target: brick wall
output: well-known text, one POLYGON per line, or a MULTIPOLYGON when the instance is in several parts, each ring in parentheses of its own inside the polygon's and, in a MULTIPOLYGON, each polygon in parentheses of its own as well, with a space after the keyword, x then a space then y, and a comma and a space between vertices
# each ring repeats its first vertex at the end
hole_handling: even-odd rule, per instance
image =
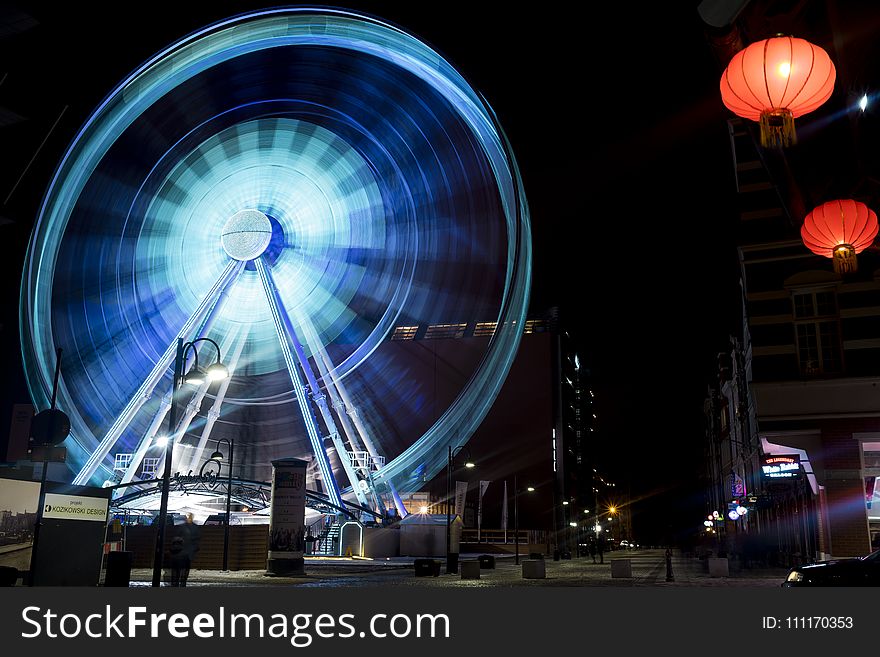
POLYGON ((862 452, 860 443, 852 437, 853 431, 863 431, 867 428, 864 421, 848 422, 831 422, 822 428, 822 444, 824 472, 825 500, 823 514, 829 540, 826 551, 835 557, 861 556, 870 552, 870 543, 864 489, 862 452))

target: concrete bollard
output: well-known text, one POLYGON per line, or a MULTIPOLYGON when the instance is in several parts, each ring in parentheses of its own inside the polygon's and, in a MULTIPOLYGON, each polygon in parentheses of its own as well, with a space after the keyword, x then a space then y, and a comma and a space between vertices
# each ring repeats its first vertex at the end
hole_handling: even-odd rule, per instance
POLYGON ((542 579, 546 578, 546 572, 545 563, 543 559, 539 560, 525 560, 522 564, 522 577, 525 579, 542 579))
POLYGON ((460 561, 460 571, 462 580, 469 579, 480 579, 480 567, 481 565, 479 560, 460 561))
POLYGON ((631 559, 615 559, 611 561, 611 578, 632 578, 632 572, 631 559))
POLYGON ((708 561, 709 577, 729 577, 729 563, 727 558, 709 558, 708 561))

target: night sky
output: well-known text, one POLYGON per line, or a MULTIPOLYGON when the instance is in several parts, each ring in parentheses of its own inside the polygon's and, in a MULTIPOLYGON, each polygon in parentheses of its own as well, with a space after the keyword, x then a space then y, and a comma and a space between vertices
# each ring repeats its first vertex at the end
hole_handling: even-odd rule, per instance
MULTIPOLYGON (((733 242, 734 182, 724 109, 718 91, 719 70, 705 39, 695 3, 667 3, 647 9, 636 3, 612 3, 617 9, 584 2, 579 10, 539 4, 527 11, 513 11, 475 2, 416 3, 350 2, 342 6, 381 16, 422 38, 450 60, 489 101, 511 141, 522 172, 532 217, 535 255, 531 309, 535 316, 555 305, 581 345, 581 356, 591 369, 599 402, 600 440, 595 449, 599 466, 639 498, 636 530, 694 525, 702 508, 697 483, 703 452, 702 401, 715 368, 715 357, 738 324, 737 258, 733 242)), ((0 300, 2 391, 0 439, 5 440, 12 403, 26 401, 17 328, 19 282, 29 233, 53 169, 78 127, 118 81, 160 48, 213 21, 266 4, 155 2, 140 5, 136 14, 112 9, 17 5, 40 23, 23 33, 1 38, 0 105, 25 119, 1 129, 3 158, 0 164, 0 215, 15 222, 0 226, 5 283, 0 300), (11 196, 17 180, 65 105, 67 110, 11 196)))

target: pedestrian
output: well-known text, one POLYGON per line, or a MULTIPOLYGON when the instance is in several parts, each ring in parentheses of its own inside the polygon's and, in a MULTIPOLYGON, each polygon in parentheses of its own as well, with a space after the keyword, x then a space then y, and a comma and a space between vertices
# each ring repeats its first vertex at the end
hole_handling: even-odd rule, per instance
POLYGON ((600 560, 600 564, 604 564, 605 539, 605 537, 600 534, 598 538, 597 545, 597 549, 599 556, 600 560))
POLYGON ((192 562, 199 549, 199 529, 194 523, 193 515, 189 513, 184 524, 176 527, 169 547, 171 566, 171 587, 185 587, 187 582, 192 562))
POLYGON ((594 564, 597 563, 596 558, 597 551, 596 538, 591 536, 588 542, 588 550, 594 564))

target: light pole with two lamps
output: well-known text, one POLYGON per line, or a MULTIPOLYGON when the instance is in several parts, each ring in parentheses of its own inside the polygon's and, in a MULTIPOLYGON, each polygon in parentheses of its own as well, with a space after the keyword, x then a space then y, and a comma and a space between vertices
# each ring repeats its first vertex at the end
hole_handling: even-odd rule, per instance
POLYGON ((159 523, 154 555, 152 587, 161 587, 161 575, 165 541, 173 450, 174 442, 178 419, 178 390, 182 382, 194 385, 202 385, 206 379, 213 381, 225 379, 229 374, 227 368, 220 362, 220 347, 213 339, 203 337, 184 344, 183 338, 178 338, 172 385, 169 413, 169 434, 165 442, 165 464, 162 479, 162 488, 158 521, 159 523), (194 345, 202 341, 210 342, 217 349, 217 360, 205 371, 198 366, 198 353, 194 345), (194 366, 189 373, 184 376, 184 367, 187 354, 191 348, 194 355, 194 366))
POLYGON ((234 443, 231 439, 222 438, 217 440, 216 448, 209 459, 220 463, 224 458, 223 453, 219 451, 220 443, 225 441, 229 448, 229 457, 227 479, 226 512, 225 511, 224 534, 223 561, 222 571, 229 571, 228 563, 229 545, 231 495, 234 443))
POLYGON ((451 526, 450 503, 452 498, 451 485, 454 458, 464 449, 467 451, 468 459, 464 464, 466 468, 471 469, 476 466, 470 459, 470 450, 464 445, 460 445, 454 448, 450 445, 448 449, 447 475, 446 516, 446 573, 458 573, 458 554, 453 558, 451 550, 451 526))

